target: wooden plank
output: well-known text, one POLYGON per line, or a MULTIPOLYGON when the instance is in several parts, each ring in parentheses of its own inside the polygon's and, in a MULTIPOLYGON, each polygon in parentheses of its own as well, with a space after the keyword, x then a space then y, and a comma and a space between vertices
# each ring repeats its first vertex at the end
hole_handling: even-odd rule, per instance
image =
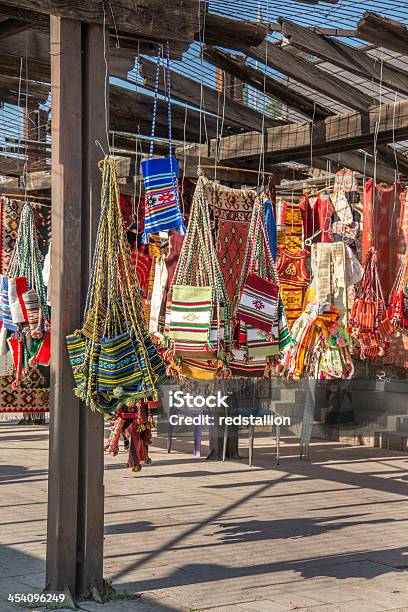
MULTIPOLYGON (((25 76, 26 70, 26 56, 27 58, 27 75, 30 80, 40 80, 44 82, 50 82, 49 34, 42 32, 32 31, 22 33, 15 35, 8 39, 0 40, 0 75, 19 77, 20 72, 21 58, 23 58, 23 73, 25 76)), ((110 38, 110 52, 112 60, 110 64, 110 75, 122 78, 127 78, 128 71, 133 68, 137 51, 132 50, 123 45, 123 41, 120 37, 120 49, 116 49, 116 37, 110 38)))
POLYGON ((312 54, 352 73, 388 87, 405 95, 408 94, 408 74, 386 62, 382 62, 370 57, 367 53, 335 40, 310 31, 309 29, 284 19, 280 19, 282 26, 282 31, 289 43, 307 53, 312 54))
MULTIPOLYGON (((141 126, 143 135, 150 134, 153 108, 153 96, 116 86, 110 86, 111 127, 120 131, 137 131, 137 125, 141 126)), ((195 141, 199 140, 200 126, 201 121, 203 137, 216 138, 220 124, 217 118, 207 114, 202 114, 197 110, 176 104, 172 104, 171 110, 172 114, 172 127, 178 135, 183 141, 185 129, 187 135, 195 141)), ((167 101, 158 100, 157 107, 157 123, 158 133, 168 134, 168 112, 167 101)), ((232 133, 238 133, 239 129, 226 127, 225 131, 232 133)))
POLYGON ((52 119, 54 141, 52 161, 52 218, 53 236, 51 258, 52 292, 51 296, 53 332, 51 338, 51 385, 48 502, 46 588, 50 591, 63 591, 68 588, 72 595, 75 591, 77 527, 78 470, 79 451, 78 446, 80 402, 72 390, 73 380, 64 338, 81 324, 81 259, 78 255, 81 247, 81 183, 82 169, 80 151, 82 146, 81 129, 81 26, 79 22, 52 17, 51 22, 52 119))
MULTIPOLYGON (((98 69, 104 62, 103 26, 95 24, 82 24, 82 70, 83 74, 82 107, 83 170, 82 177, 82 242, 81 246, 82 264, 81 289, 83 306, 85 304, 101 206, 101 173, 98 166, 99 160, 103 157, 96 141, 100 142, 105 151, 109 150, 106 133, 105 113, 105 71, 98 69)), ((101 593, 103 585, 104 498, 103 472, 104 468, 103 444, 104 436, 104 420, 102 414, 93 412, 83 404, 80 414, 79 431, 78 518, 76 597, 87 595, 94 587, 101 593)))
POLYGON ((29 22, 31 27, 49 32, 50 28, 50 24, 49 15, 43 14, 28 10, 27 8, 21 8, 17 2, 15 6, 11 6, 9 3, 5 4, 1 3, 0 8, 0 15, 4 17, 18 19, 29 22))
POLYGON ((198 29, 198 20, 199 10, 203 13, 205 4, 194 0, 112 0, 107 6, 99 0, 89 0, 85 2, 78 0, 7 0, 7 5, 19 9, 24 9, 46 15, 54 15, 65 18, 83 21, 83 22, 104 24, 105 17, 108 25, 113 27, 112 14, 114 15, 116 27, 120 30, 153 36, 158 40, 176 40, 192 41, 195 33, 198 29))
POLYGON ((363 15, 357 25, 357 37, 371 43, 403 54, 408 55, 408 28, 400 22, 377 14, 373 12, 367 11, 363 15))
MULTIPOLYGON (((309 28, 312 32, 317 32, 321 34, 329 36, 344 37, 349 37, 356 38, 357 34, 355 29, 337 28, 333 28, 317 27, 313 26, 309 28)), ((268 33, 278 32, 282 32, 282 28, 280 23, 269 23, 268 26, 268 33)))
POLYGON ((20 32, 24 31, 30 27, 30 23, 29 22, 13 18, 8 18, 0 23, 0 39, 6 38, 20 32))
POLYGON ((313 158, 313 166, 326 169, 327 165, 326 159, 331 162, 331 168, 334 172, 345 167, 353 170, 368 178, 376 176, 376 181, 393 184, 395 177, 395 170, 386 162, 385 164, 379 157, 375 165, 373 155, 366 155, 359 151, 346 151, 340 153, 328 155, 321 159, 322 164, 319 164, 319 158, 313 158))
POLYGON ((313 63, 302 58, 295 56, 284 49, 284 47, 280 47, 269 42, 264 42, 256 49, 252 47, 247 49, 245 53, 253 59, 281 72, 283 74, 297 81, 354 110, 363 111, 373 104, 372 97, 365 94, 360 90, 348 84, 345 79, 341 79, 323 70, 313 63))
MULTIPOLYGON (((314 124, 308 123, 301 123, 269 128, 263 143, 261 134, 251 132, 221 139, 219 146, 220 159, 230 159, 249 158, 258 156, 264 151, 269 160, 280 161, 310 158, 312 150, 316 156, 360 148, 373 145, 374 132, 378 130, 377 142, 381 144, 405 139, 408 135, 408 99, 396 103, 395 108, 393 103, 385 104, 379 107, 373 107, 366 115, 355 112, 329 117, 314 124)), ((211 154, 213 155, 216 145, 212 141, 211 154)))
POLYGON ((265 75, 264 73, 251 67, 222 51, 206 46, 203 53, 204 59, 238 78, 263 93, 264 92, 271 97, 281 102, 285 105, 310 118, 320 119, 328 116, 332 113, 323 106, 317 103, 312 99, 305 96, 288 87, 282 82, 265 75))
MULTIPOLYGON (((224 115, 226 123, 232 126, 259 131, 266 127, 271 127, 285 123, 265 116, 265 122, 263 125, 262 114, 255 110, 250 108, 243 104, 235 101, 228 96, 225 96, 225 105, 223 94, 207 86, 203 85, 202 89, 203 99, 203 109, 217 115, 224 115)), ((182 75, 171 69, 171 85, 172 97, 185 103, 200 107, 201 95, 201 83, 182 75)), ((154 89, 156 63, 142 57, 140 64, 141 73, 145 80, 145 86, 154 89)), ((159 79, 159 92, 165 93, 165 81, 163 68, 161 68, 159 79)))
POLYGON ((256 47, 265 39, 267 32, 267 26, 258 22, 252 22, 241 20, 233 20, 223 16, 210 13, 207 13, 203 21, 204 26, 201 32, 197 32, 195 36, 195 40, 202 41, 209 45, 220 46, 234 50, 241 50, 247 47, 256 47))

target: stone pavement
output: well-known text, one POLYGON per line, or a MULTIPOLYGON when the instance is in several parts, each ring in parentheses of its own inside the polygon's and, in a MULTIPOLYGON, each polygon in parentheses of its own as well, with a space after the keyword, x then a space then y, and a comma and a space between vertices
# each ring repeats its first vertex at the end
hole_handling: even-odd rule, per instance
MULTIPOLYGON (((296 440, 287 439, 283 445, 280 466, 275 466, 273 446, 269 437, 257 436, 255 448, 255 467, 249 468, 244 461, 240 463, 207 462, 193 457, 190 443, 176 439, 172 455, 164 451, 164 439, 156 439, 151 455, 154 462, 137 475, 123 468, 125 453, 106 460, 106 511, 105 576, 119 590, 143 595, 137 600, 113 601, 103 607, 95 603, 82 603, 81 608, 91 611, 177 611, 210 610, 240 612, 303 610, 341 612, 408 611, 408 526, 407 505, 408 457, 402 453, 317 441, 312 445, 312 464, 298 461, 296 440)), ((6 600, 9 593, 39 592, 44 584, 44 564, 46 525, 47 457, 48 427, 18 427, 12 424, 0 424, 0 611, 22 610, 6 600)), ((246 440, 242 440, 242 454, 247 455, 246 440)))

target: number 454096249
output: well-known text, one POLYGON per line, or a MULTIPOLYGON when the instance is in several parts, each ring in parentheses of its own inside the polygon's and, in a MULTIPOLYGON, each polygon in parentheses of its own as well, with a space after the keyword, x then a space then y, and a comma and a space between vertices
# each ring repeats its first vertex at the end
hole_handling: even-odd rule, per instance
POLYGON ((35 593, 10 593, 8 596, 8 601, 15 603, 63 603, 65 600, 65 593, 41 593, 43 594, 35 593))

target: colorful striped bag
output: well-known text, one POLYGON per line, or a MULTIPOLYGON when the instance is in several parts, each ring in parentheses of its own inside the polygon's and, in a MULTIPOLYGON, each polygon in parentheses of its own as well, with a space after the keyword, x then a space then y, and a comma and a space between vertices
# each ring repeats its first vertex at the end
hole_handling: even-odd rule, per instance
POLYGON ((266 233, 263 219, 261 217, 261 208, 259 202, 256 208, 255 226, 249 253, 250 258, 246 257, 246 264, 243 269, 242 288, 236 313, 238 319, 258 329, 270 333, 278 318, 279 290, 278 276, 266 233))
POLYGON ((169 336, 175 340, 190 340, 207 343, 209 339, 212 316, 213 304, 213 290, 212 286, 197 287, 186 285, 174 285, 172 293, 172 298, 169 336))
POLYGON ((172 154, 171 117, 169 53, 169 43, 167 43, 167 62, 166 66, 167 82, 168 126, 168 132, 169 156, 165 158, 153 158, 153 151, 157 111, 158 85, 160 69, 160 48, 158 52, 156 78, 154 92, 153 114, 150 144, 150 154, 148 160, 143 161, 141 165, 145 190, 145 226, 142 241, 146 245, 148 241, 148 234, 178 229, 179 234, 184 235, 185 230, 179 206, 179 192, 178 188, 179 168, 178 161, 172 154))
POLYGON ((265 332, 271 332, 274 323, 277 319, 279 288, 276 284, 262 278, 258 275, 254 273, 249 273, 245 282, 237 308, 237 317, 242 321, 256 328, 265 332))

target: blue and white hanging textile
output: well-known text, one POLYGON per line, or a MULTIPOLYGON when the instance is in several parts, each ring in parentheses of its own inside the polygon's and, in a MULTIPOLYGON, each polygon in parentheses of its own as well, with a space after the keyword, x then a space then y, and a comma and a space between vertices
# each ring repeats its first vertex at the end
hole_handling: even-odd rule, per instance
POLYGON ((145 190, 145 226, 142 241, 145 245, 148 241, 148 234, 177 229, 180 235, 185 235, 185 228, 182 218, 179 205, 179 191, 178 187, 179 169, 178 161, 172 154, 171 120, 169 43, 167 41, 167 62, 166 66, 167 80, 168 119, 169 137, 169 157, 153 158, 153 148, 157 110, 158 87, 160 67, 160 50, 158 51, 156 77, 155 83, 152 125, 150 147, 150 155, 148 160, 143 161, 141 165, 145 190))

